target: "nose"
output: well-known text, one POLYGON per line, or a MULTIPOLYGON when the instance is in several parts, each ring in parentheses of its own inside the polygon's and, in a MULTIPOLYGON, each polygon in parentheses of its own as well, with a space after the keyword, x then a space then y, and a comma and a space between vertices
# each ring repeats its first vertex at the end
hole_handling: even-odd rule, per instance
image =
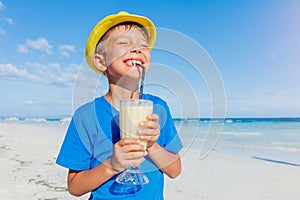
POLYGON ((139 48, 135 48, 131 50, 130 53, 138 53, 136 54, 141 53, 141 50, 139 48))

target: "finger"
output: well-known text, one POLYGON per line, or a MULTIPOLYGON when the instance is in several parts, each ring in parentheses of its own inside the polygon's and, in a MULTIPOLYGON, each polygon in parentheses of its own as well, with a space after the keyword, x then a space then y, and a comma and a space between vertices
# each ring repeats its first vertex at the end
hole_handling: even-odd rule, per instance
POLYGON ((160 133, 159 129, 139 129, 138 132, 139 137, 141 140, 141 136, 158 136, 160 133))
POLYGON ((152 141, 153 142, 157 141, 158 137, 156 136, 141 136, 141 138, 140 136, 141 140, 149 142, 152 141))
POLYGON ((146 156, 147 154, 147 152, 145 151, 141 152, 131 152, 124 154, 123 159, 126 160, 133 160, 140 159, 146 156))
POLYGON ((121 147, 122 151, 125 152, 145 152, 145 149, 143 145, 139 144, 131 144, 129 145, 125 145, 121 147))
POLYGON ((139 139, 133 138, 124 138, 122 139, 117 143, 121 146, 133 144, 140 144, 140 143, 139 139))
POLYGON ((124 161, 124 165, 129 166, 138 166, 146 159, 143 157, 141 158, 132 160, 128 160, 124 161))
POLYGON ((147 129, 145 128, 152 129, 160 129, 160 127, 157 121, 141 121, 143 122, 139 122, 141 123, 139 124, 141 128, 147 129))
POLYGON ((155 137, 153 136, 140 136, 140 139, 148 142, 151 141, 156 141, 155 137))
POLYGON ((148 116, 147 114, 147 119, 150 121, 158 121, 159 120, 159 116, 156 114, 149 114, 148 116))
POLYGON ((157 141, 159 137, 160 133, 159 135, 159 132, 155 132, 155 130, 151 130, 151 132, 146 133, 144 132, 143 134, 139 135, 140 140, 145 141, 149 141, 147 142, 152 141, 157 141))

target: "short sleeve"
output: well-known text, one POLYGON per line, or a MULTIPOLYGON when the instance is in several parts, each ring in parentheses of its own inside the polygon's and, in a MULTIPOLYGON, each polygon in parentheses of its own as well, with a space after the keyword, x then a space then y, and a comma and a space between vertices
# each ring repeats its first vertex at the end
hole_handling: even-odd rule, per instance
POLYGON ((90 152, 86 149, 86 147, 82 142, 78 134, 75 123, 73 118, 71 121, 69 126, 64 140, 57 158, 56 163, 59 165, 69 169, 76 170, 85 170, 90 168, 90 161, 92 156, 90 152))
POLYGON ((161 100, 154 104, 154 113, 157 113, 159 116, 159 122, 161 129, 161 133, 159 139, 158 138, 158 143, 166 150, 173 153, 177 153, 181 150, 183 146, 181 141, 179 137, 175 126, 170 112, 169 108, 165 102, 161 100))

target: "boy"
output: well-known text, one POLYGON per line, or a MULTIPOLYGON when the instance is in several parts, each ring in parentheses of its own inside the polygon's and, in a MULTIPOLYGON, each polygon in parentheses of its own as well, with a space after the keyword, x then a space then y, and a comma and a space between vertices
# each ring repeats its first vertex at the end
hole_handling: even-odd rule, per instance
POLYGON ((139 122, 139 139, 121 139, 118 124, 120 99, 139 99, 138 84, 141 74, 141 69, 138 65, 144 65, 147 73, 150 67, 150 51, 155 43, 156 33, 154 24, 147 18, 123 12, 117 14, 108 16, 99 22, 91 32, 86 45, 86 56, 87 62, 92 69, 98 73, 103 74, 107 77, 109 84, 109 91, 104 96, 97 98, 93 101, 82 106, 75 111, 57 159, 57 164, 69 169, 68 178, 68 188, 71 195, 80 196, 91 191, 90 199, 146 199, 157 200, 163 199, 164 174, 172 178, 177 177, 181 171, 181 161, 178 153, 182 147, 170 114, 167 104, 159 98, 148 94, 143 94, 141 98, 153 101, 154 106, 153 113, 147 116, 147 121, 139 122), (132 186, 115 183, 116 176, 129 166, 135 166, 141 164, 141 169, 149 179, 150 183, 142 186, 132 186), (140 143, 140 139, 149 141, 145 149, 140 143))

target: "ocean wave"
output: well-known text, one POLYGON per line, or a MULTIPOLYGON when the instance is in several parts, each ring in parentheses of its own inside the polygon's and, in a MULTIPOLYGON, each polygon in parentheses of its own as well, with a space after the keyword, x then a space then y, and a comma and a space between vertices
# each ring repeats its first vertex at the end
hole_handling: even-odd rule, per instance
POLYGON ((6 117, 0 118, 0 122, 7 123, 13 122, 16 123, 49 123, 54 122, 67 123, 71 121, 71 117, 52 118, 38 117, 31 117, 21 118, 13 116, 11 117, 6 117))
POLYGON ((28 122, 47 122, 47 119, 45 118, 27 118, 23 121, 28 122))
POLYGON ((228 135, 241 136, 260 136, 263 134, 259 132, 223 132, 220 134, 224 135, 228 135))
POLYGON ((233 121, 234 120, 228 119, 224 122, 229 123, 233 123, 233 121))
POLYGON ((17 117, 8 117, 6 118, 1 119, 4 121, 17 122, 21 120, 17 117))

